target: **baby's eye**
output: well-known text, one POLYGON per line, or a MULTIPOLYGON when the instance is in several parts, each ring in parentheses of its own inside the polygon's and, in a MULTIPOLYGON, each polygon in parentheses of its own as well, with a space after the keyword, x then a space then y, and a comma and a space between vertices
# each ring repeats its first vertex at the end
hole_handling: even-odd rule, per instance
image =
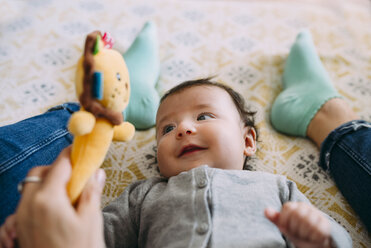
POLYGON ((162 135, 163 133, 163 135, 172 131, 175 127, 172 125, 168 125, 164 127, 163 130, 162 135))
POLYGON ((205 120, 215 118, 215 116, 209 113, 202 113, 198 115, 197 119, 198 121, 203 120, 205 120))

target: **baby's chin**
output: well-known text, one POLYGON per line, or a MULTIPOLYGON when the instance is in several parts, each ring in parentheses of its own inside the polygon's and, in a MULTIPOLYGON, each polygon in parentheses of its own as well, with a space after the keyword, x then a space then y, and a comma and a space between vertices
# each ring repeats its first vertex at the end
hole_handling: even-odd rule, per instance
POLYGON ((189 171, 195 168, 197 168, 207 164, 201 163, 197 163, 199 164, 190 164, 186 166, 179 166, 181 165, 176 166, 176 165, 170 168, 159 165, 160 170, 160 174, 164 177, 168 178, 179 175, 180 173, 189 171))
POLYGON ((160 169, 160 174, 164 177, 168 178, 179 175, 180 173, 189 171, 196 168, 203 166, 207 166, 211 168, 228 169, 235 169, 233 168, 222 168, 224 167, 217 164, 219 163, 211 162, 200 162, 196 163, 190 163, 185 166, 183 165, 174 166, 169 169, 164 167, 165 166, 158 165, 160 169))

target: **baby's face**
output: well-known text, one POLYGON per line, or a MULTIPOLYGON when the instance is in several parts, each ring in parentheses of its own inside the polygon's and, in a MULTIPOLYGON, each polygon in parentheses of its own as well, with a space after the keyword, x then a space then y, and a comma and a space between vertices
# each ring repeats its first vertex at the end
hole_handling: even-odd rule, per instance
POLYGON ((163 101, 159 108, 156 119, 157 135, 157 153, 158 163, 161 173, 167 177, 175 176, 181 172, 189 170, 206 164, 210 167, 226 169, 242 169, 244 160, 244 155, 252 155, 248 152, 252 145, 255 153, 255 133, 243 125, 237 109, 228 93, 224 90, 215 86, 194 86, 169 96, 163 101), (254 139, 253 145, 249 139, 254 139))

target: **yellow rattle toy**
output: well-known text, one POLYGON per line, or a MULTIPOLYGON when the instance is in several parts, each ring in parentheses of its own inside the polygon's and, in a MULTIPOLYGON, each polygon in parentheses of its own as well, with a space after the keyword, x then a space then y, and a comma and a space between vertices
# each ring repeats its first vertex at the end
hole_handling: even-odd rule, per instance
POLYGON ((124 122, 122 112, 129 103, 130 89, 129 75, 128 70, 122 55, 117 51, 110 49, 112 46, 112 40, 107 33, 102 37, 100 31, 95 31, 87 36, 83 55, 78 62, 76 76, 76 93, 81 105, 81 109, 73 114, 69 120, 68 129, 74 136, 71 155, 72 168, 72 172, 70 180, 67 185, 67 192, 72 204, 75 204, 85 185, 93 173, 100 167, 103 162, 112 140, 121 141, 126 141, 131 140, 135 132, 134 126, 128 122, 124 122))

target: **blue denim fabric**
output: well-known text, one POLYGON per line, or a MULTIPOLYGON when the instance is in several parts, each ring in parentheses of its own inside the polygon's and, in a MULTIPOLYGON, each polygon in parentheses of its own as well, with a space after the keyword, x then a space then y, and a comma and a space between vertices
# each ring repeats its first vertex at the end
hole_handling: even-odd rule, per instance
POLYGON ((17 185, 27 174, 31 168, 40 165, 48 165, 52 163, 63 149, 72 143, 73 138, 67 129, 67 124, 71 114, 79 109, 78 103, 65 103, 49 110, 45 113, 22 121, 14 124, 0 127, 0 186, 1 190, 0 199, 0 225, 4 222, 6 217, 14 212, 19 201, 20 195, 17 191, 17 185))
POLYGON ((347 122, 331 132, 321 145, 320 164, 333 178, 337 186, 352 207, 366 226, 370 234, 371 232, 371 123, 361 120, 347 122))

